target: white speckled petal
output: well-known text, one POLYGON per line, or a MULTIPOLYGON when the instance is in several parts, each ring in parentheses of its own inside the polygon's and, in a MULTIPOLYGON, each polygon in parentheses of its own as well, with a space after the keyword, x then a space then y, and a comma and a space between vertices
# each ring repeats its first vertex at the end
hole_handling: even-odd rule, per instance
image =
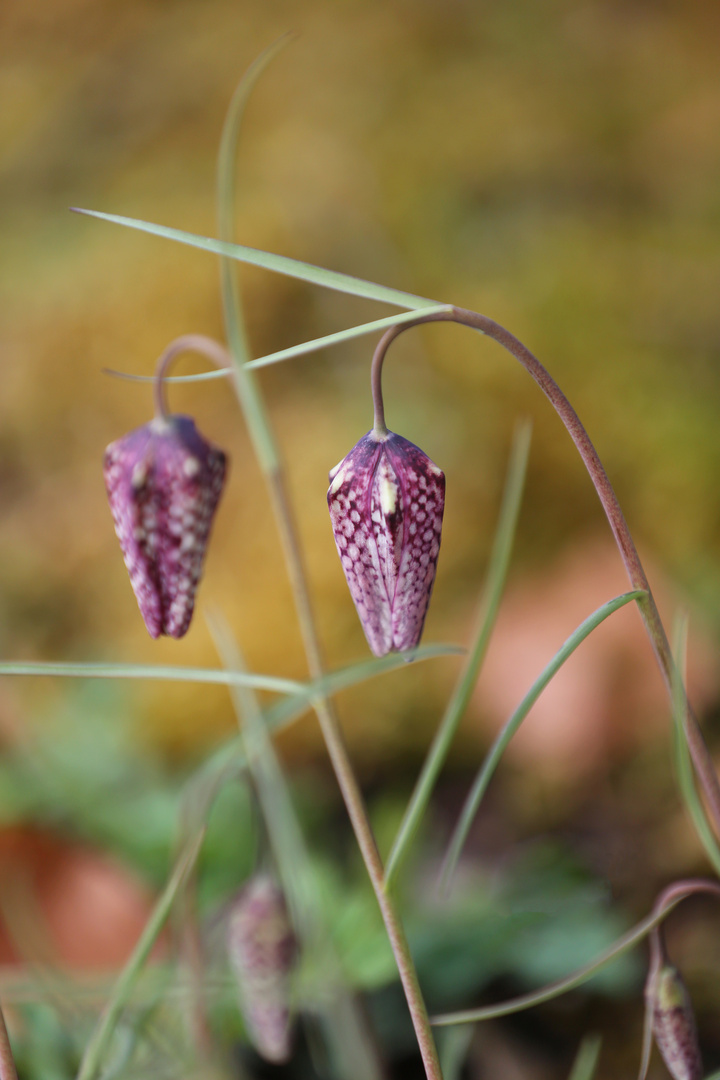
POLYGON ((201 576, 212 521, 222 491, 226 468, 225 454, 201 437, 190 417, 174 416, 162 421, 156 420, 133 431, 108 447, 105 455, 104 476, 115 527, 135 595, 148 631, 154 639, 162 634, 178 638, 184 635, 191 621, 196 590, 201 576))
POLYGON ((394 433, 378 438, 370 431, 331 472, 328 501, 335 540, 345 575, 371 650, 380 657, 393 650, 403 651, 415 647, 419 642, 432 589, 439 550, 444 502, 445 476, 418 447, 394 433))

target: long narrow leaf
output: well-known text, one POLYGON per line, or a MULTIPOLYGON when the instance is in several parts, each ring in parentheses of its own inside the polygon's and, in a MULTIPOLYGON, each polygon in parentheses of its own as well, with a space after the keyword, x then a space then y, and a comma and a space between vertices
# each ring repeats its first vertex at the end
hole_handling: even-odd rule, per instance
POLYGON ((321 679, 306 683, 275 676, 207 668, 184 667, 177 665, 155 665, 58 662, 0 662, 0 676, 57 677, 178 681, 241 686, 289 695, 292 703, 290 711, 296 708, 300 700, 306 703, 326 693, 334 693, 395 669, 406 665, 407 659, 418 661, 444 656, 462 655, 464 648, 454 645, 438 644, 419 647, 413 654, 392 654, 381 659, 362 661, 328 674, 321 679))
POLYGON ((679 788, 697 833, 716 872, 720 875, 720 850, 712 827, 709 822, 702 802, 698 794, 685 729, 686 705, 686 695, 684 687, 685 677, 687 632, 687 618, 677 619, 673 637, 673 650, 675 658, 675 674, 672 697, 673 701, 673 737, 674 756, 679 788))
POLYGON ((83 1056, 77 1080, 94 1080, 98 1073, 116 1027, 128 1002, 137 978, 163 927, 180 888, 197 860, 204 837, 204 830, 201 830, 184 850, 131 955, 115 985, 111 998, 102 1014, 83 1056))
POLYGON ((521 503, 530 444, 531 426, 525 422, 516 430, 511 453, 503 499, 479 611, 476 628, 468 655, 431 746, 390 852, 385 869, 385 885, 389 886, 411 844, 419 826, 480 672, 495 623, 506 578, 521 503))
POLYGON ((128 217, 73 206, 75 212, 184 244, 198 249, 246 263, 330 289, 408 309, 418 310, 438 305, 438 301, 394 289, 298 260, 242 245, 223 241, 128 217))
POLYGON ((176 665, 155 665, 55 662, 0 662, 0 676, 64 677, 85 678, 182 681, 225 685, 241 683, 254 689, 293 695, 302 693, 307 684, 297 681, 274 676, 246 673, 240 674, 218 669, 195 668, 176 665))
POLYGON ((655 926, 661 923, 684 897, 680 896, 668 904, 660 912, 655 912, 641 921, 593 960, 571 974, 540 989, 497 1004, 435 1016, 431 1018, 432 1025, 439 1027, 478 1022, 514 1014, 554 999, 586 983, 612 962, 625 954, 641 942, 655 926))
MULTIPOLYGON (((417 310, 412 310, 357 325, 268 354, 246 363, 245 367, 251 369, 272 365, 314 352, 372 333, 411 321, 419 316, 417 310)), ((233 373, 233 368, 217 368, 210 371, 192 374, 165 377, 164 382, 169 384, 196 383, 226 378, 233 373)), ((156 376, 130 373, 104 368, 104 373, 129 381, 153 383, 156 376)), ((440 313, 451 310, 450 305, 435 305, 422 310, 423 315, 440 313)))
MULTIPOLYGON (((233 699, 243 741, 277 868, 301 943, 304 957, 313 957, 315 970, 322 983, 319 988, 320 1016, 336 1074, 342 1080, 379 1080, 380 1072, 365 1023, 344 981, 331 937, 323 923, 320 904, 309 855, 283 770, 276 754, 255 693, 247 687, 237 685, 233 690, 233 699)), ((210 630, 223 663, 228 669, 243 672, 244 660, 226 622, 217 615, 210 622, 210 630)))
POLYGON ((590 1080, 594 1077, 599 1059, 602 1041, 600 1036, 592 1035, 584 1038, 581 1044, 576 1057, 568 1080, 590 1080))
POLYGON ((539 696, 563 664, 598 625, 617 610, 625 605, 646 595, 645 590, 634 590, 616 597, 600 607, 580 625, 566 641, 533 684, 528 692, 496 737, 467 798, 449 846, 441 877, 441 888, 447 889, 472 822, 492 776, 507 746, 539 696))
MULTIPOLYGON (((411 321, 418 317, 418 310, 414 309, 407 312, 396 314, 361 324, 263 356, 248 362, 247 367, 258 368, 267 366, 326 348, 371 333, 382 330, 411 321)), ((422 309, 422 315, 443 313, 453 310, 450 304, 433 304, 422 309)))
POLYGON ((444 1037, 438 1040, 438 1044, 443 1080, 460 1080, 464 1064, 474 1036, 474 1030, 468 1025, 458 1025, 444 1028, 442 1033, 444 1037))
POLYGON ((407 670, 409 659, 416 663, 442 657, 462 656, 466 650, 456 645, 435 644, 420 647, 411 654, 390 654, 380 659, 368 660, 334 672, 308 683, 301 693, 280 701, 266 712, 266 722, 273 731, 283 727, 301 716, 319 700, 331 697, 345 689, 361 683, 372 677, 392 672, 398 669, 407 670))

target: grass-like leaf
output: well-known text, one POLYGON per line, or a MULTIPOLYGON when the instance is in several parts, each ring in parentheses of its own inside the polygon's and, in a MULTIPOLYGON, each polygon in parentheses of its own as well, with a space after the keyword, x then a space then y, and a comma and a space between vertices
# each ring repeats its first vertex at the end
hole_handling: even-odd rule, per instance
POLYGON ((93 1080, 97 1076, 116 1027, 128 1002, 137 978, 155 943, 169 914, 174 901, 180 889, 197 860, 204 837, 204 830, 200 830, 184 849, 169 880, 146 925, 139 940, 115 985, 112 995, 98 1022, 84 1053, 77 1080, 93 1080))
POLYGON ((330 289, 412 310, 418 310, 438 306, 438 301, 387 287, 346 274, 280 255, 238 244, 232 243, 129 217, 76 207, 72 207, 75 212, 184 244, 211 253, 246 263, 330 289))
POLYGON ((590 1080, 594 1077, 599 1059, 602 1041, 601 1037, 597 1035, 589 1035, 583 1039, 572 1067, 568 1080, 590 1080))
MULTIPOLYGON (((267 366, 326 348, 374 332, 388 329, 392 326, 399 325, 417 318, 418 309, 413 310, 364 323, 263 356, 249 362, 246 366, 253 369, 267 366)), ((451 305, 441 304, 432 304, 422 309, 422 315, 441 313, 452 310, 451 305)))
POLYGON ((463 647, 450 644, 437 644, 420 647, 411 654, 391 654, 384 658, 362 661, 330 673, 321 679, 307 682, 268 675, 208 668, 185 667, 178 665, 156 665, 56 662, 0 662, 0 676, 57 677, 180 681, 244 687, 289 695, 287 715, 293 712, 301 701, 305 708, 320 696, 334 693, 406 665, 408 660, 419 661, 445 656, 463 655, 463 647))
POLYGON ((459 678, 432 743, 389 855, 385 872, 385 885, 389 886, 410 846, 419 826, 477 680, 495 623, 506 578, 521 503, 530 444, 531 428, 530 423, 522 423, 515 432, 501 508, 472 644, 459 678))
POLYGON ((307 684, 301 693, 284 699, 266 711, 266 723, 271 730, 278 730, 301 716, 317 703, 355 685, 359 685, 370 678, 408 667, 408 660, 419 662, 441 657, 462 656, 466 650, 459 646, 447 644, 434 644, 420 647, 411 653, 392 653, 382 658, 372 659, 335 671, 307 684))
POLYGON ((441 888, 447 888, 474 817, 493 774, 507 746, 539 696, 563 664, 598 625, 621 607, 646 595, 645 590, 634 590, 617 597, 601 606, 581 624, 565 642, 535 681, 521 702, 496 737, 466 800, 448 849, 441 877, 441 888))
MULTIPOLYGON (((411 321, 417 317, 417 310, 412 310, 357 325, 271 353, 247 362, 244 367, 254 369, 271 365, 315 352, 372 333, 411 321)), ((196 383, 226 378, 234 371, 230 368, 217 368, 210 371, 193 374, 164 377, 164 383, 196 383)), ((104 373, 130 381, 151 383, 155 382, 155 376, 127 373, 111 369, 104 369, 104 373)), ((423 310, 423 315, 439 313, 451 310, 450 305, 434 305, 423 310)))
POLYGON ((586 983, 609 964, 629 951, 643 941, 654 927, 661 923, 683 898, 679 896, 660 910, 654 912, 641 921, 593 960, 573 973, 542 988, 497 1004, 435 1016, 430 1019, 433 1026, 443 1027, 458 1024, 474 1023, 513 1014, 554 999, 586 983))
POLYGON ((157 665, 57 662, 0 662, 0 676, 65 677, 84 678, 182 681, 228 685, 240 683, 256 690, 264 690, 293 695, 303 692, 307 685, 299 681, 274 676, 248 673, 236 673, 218 669, 187 667, 176 665, 157 665))
MULTIPOLYGON (((321 984, 317 989, 320 1019, 338 1080, 380 1080, 380 1067, 372 1051, 372 1043, 356 1003, 346 987, 331 937, 322 922, 320 904, 309 855, 283 770, 276 754, 255 693, 246 686, 236 685, 233 689, 233 700, 249 767, 254 783, 280 879, 293 916, 293 923, 300 939, 304 958, 313 957, 316 976, 321 984)), ((218 614, 210 622, 210 629, 223 664, 229 669, 240 672, 244 671, 244 660, 228 625, 218 614)))
POLYGON ((686 704, 685 677, 687 634, 687 616, 676 620, 673 636, 673 649, 675 660, 674 679, 672 691, 673 713, 673 741, 674 755, 678 784, 685 804, 708 857, 716 873, 720 876, 720 848, 698 793, 685 730, 686 704))
POLYGON ((464 1063, 470 1048, 474 1033, 472 1028, 468 1025, 459 1025, 443 1028, 443 1037, 438 1040, 438 1044, 442 1073, 444 1080, 460 1080, 464 1063))

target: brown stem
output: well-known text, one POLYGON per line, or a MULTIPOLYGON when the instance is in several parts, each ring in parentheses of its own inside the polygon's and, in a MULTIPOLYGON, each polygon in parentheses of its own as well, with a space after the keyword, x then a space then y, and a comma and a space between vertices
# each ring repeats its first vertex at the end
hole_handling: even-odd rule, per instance
MULTIPOLYGON (((448 311, 419 316, 416 320, 396 326, 387 331, 379 343, 372 361, 371 377, 374 399, 382 402, 381 377, 383 362, 389 345, 401 332, 426 322, 452 321, 479 331, 503 346, 530 374, 548 398, 562 421, 582 458, 606 514, 632 586, 645 591, 646 596, 636 601, 665 682, 672 701, 675 667, 668 639, 636 548, 616 495, 598 455, 577 414, 557 384, 537 358, 512 334, 490 318, 467 309, 455 307, 448 311)), ((720 838, 720 785, 705 739, 689 702, 685 697, 684 728, 695 769, 704 794, 716 833, 720 838)))
POLYGON ((210 338, 199 334, 187 334, 174 339, 166 348, 157 361, 153 392, 156 419, 167 420, 169 415, 165 390, 165 379, 172 363, 181 353, 191 351, 197 352, 203 355, 219 368, 231 368, 232 360, 229 353, 221 344, 210 338))

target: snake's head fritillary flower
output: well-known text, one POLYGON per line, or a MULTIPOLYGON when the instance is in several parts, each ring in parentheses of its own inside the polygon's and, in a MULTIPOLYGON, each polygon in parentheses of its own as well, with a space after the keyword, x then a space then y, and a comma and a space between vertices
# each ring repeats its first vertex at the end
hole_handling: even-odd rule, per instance
POLYGON ((365 436, 330 473, 328 501, 333 531, 346 579, 370 648, 376 656, 412 649, 419 643, 432 590, 440 545, 445 493, 445 476, 423 451, 403 437, 391 432, 379 434, 373 430, 365 436))
POLYGON ((238 983, 240 1005, 250 1037, 258 1053, 268 1061, 279 1064, 289 1060, 292 1046, 292 1028, 290 1008, 290 978, 297 956, 297 943, 288 915, 283 894, 272 877, 263 873, 255 875, 241 892, 232 907, 228 931, 228 952, 238 983))
POLYGON ((170 415, 156 418, 108 446, 104 460, 104 477, 116 531, 134 592, 148 632, 154 639, 163 634, 179 639, 187 632, 192 616, 196 590, 202 573, 207 543, 213 519, 222 491, 226 469, 226 454, 200 436, 190 416, 170 415))
POLYGON ((702 1080, 704 1073, 692 1005, 682 977, 674 966, 666 963, 652 980, 648 1004, 652 1011, 652 1027, 654 1038, 673 1080, 702 1080))

